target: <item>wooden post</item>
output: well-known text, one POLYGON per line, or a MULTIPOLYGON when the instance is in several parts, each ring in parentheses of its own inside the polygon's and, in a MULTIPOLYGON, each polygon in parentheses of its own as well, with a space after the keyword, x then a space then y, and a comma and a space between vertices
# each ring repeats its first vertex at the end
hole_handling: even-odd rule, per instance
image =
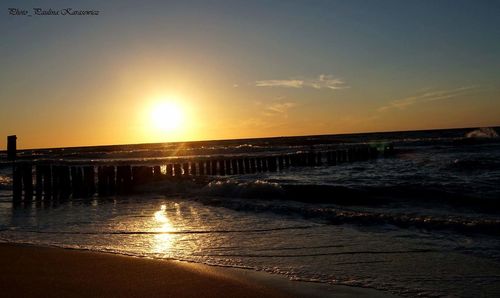
POLYGON ((232 175, 236 175, 238 173, 237 164, 237 160, 235 159, 231 159, 231 173, 232 175))
POLYGON ((23 179, 22 168, 20 164, 17 164, 13 166, 13 199, 14 203, 17 203, 21 201, 22 197, 22 181, 23 179))
POLYGON ((279 155, 281 156, 278 156, 278 168, 280 172, 283 170, 284 166, 284 160, 283 156, 279 155))
POLYGON ((36 181, 35 188, 36 200, 39 201, 42 199, 43 185, 43 170, 42 166, 38 165, 36 165, 35 169, 36 181))
POLYGON ((74 198, 77 198, 82 196, 82 178, 81 167, 80 167, 75 166, 70 168, 71 176, 72 194, 74 198))
MULTIPOLYGON (((96 190, 95 189, 95 174, 94 167, 92 166, 86 166, 83 168, 84 184, 84 196, 86 197, 93 196, 96 190)), ((130 167, 128 167, 129 171, 129 173, 127 185, 130 186, 130 167)))
POLYGON ((198 175, 200 176, 204 176, 205 174, 204 161, 201 161, 201 160, 197 162, 198 168, 198 175))
POLYGON ((222 159, 218 161, 219 165, 219 173, 221 176, 225 176, 226 174, 225 161, 226 160, 222 159))
POLYGON ((189 176, 190 174, 189 163, 186 162, 182 164, 183 170, 183 176, 189 176))
POLYGON ((26 163, 22 165, 22 176, 23 182, 22 182, 24 190, 24 200, 28 202, 32 201, 33 195, 33 182, 32 165, 27 163, 26 163))
POLYGON ((130 166, 126 165, 121 165, 123 166, 117 166, 117 193, 120 194, 127 194, 131 192, 132 180, 132 170, 130 166))
POLYGON ((52 196, 52 167, 49 165, 45 165, 47 166, 43 166, 43 186, 44 200, 47 201, 51 200, 52 196))
POLYGON ((262 157, 261 159, 262 165, 262 170, 263 172, 267 172, 268 170, 268 163, 267 158, 262 157))
POLYGON ((323 152, 317 152, 316 155, 316 165, 321 165, 323 164, 322 153, 323 152))
POLYGON ((173 175, 173 171, 172 164, 167 164, 166 167, 166 174, 168 178, 171 178, 173 175))
POLYGON ((16 158, 17 150, 17 135, 7 136, 7 156, 8 160, 12 161, 12 165, 13 187, 13 200, 15 204, 20 201, 22 197, 22 169, 14 164, 16 158))
POLYGON ((211 160, 211 175, 217 175, 217 161, 215 160, 211 160))
POLYGON ((267 157, 268 168, 270 172, 276 172, 277 170, 277 161, 275 156, 271 156, 267 157))
POLYGON ((52 167, 52 197, 54 200, 58 200, 59 199, 60 187, 60 183, 59 166, 57 165, 53 166, 52 167))
MULTIPOLYGON (((107 166, 106 173, 106 178, 108 187, 107 189, 107 193, 110 194, 115 194, 116 192, 116 175, 115 166, 107 166)), ((150 167, 150 172, 149 181, 151 181, 153 177, 152 167, 151 169, 150 167)))
POLYGON ((162 176, 161 170, 161 166, 154 166, 153 169, 154 173, 153 176, 154 180, 161 180, 162 176))
POLYGON ((250 165, 249 158, 244 158, 244 161, 245 173, 248 173, 246 174, 250 173, 250 165))
POLYGON ((181 165, 179 163, 175 163, 173 166, 173 171, 174 175, 176 178, 180 178, 181 174, 181 165))
POLYGON ((241 158, 237 160, 238 168, 238 174, 242 174, 246 173, 244 171, 244 163, 243 158, 242 160, 241 158))
POLYGON ((105 166, 99 166, 98 169, 98 192, 99 196, 104 196, 108 193, 106 193, 107 187, 106 183, 107 181, 105 171, 105 166))
POLYGON ((225 159, 224 162, 225 171, 226 175, 230 175, 231 173, 231 164, 229 159, 225 159))
POLYGON ((16 135, 12 135, 7 137, 7 156, 8 160, 14 161, 16 159, 17 149, 17 137, 16 135))
MULTIPOLYGON (((70 194, 71 194, 71 185, 70 172, 70 168, 67 166, 61 166, 60 169, 60 180, 61 198, 64 199, 68 199, 70 194)), ((83 179, 83 174, 82 177, 83 179)))
POLYGON ((262 168, 262 158, 258 157, 256 159, 256 170, 259 174, 260 173, 263 171, 262 168))
POLYGON ((250 166, 250 173, 256 173, 256 159, 254 158, 250 158, 250 162, 249 160, 250 166))

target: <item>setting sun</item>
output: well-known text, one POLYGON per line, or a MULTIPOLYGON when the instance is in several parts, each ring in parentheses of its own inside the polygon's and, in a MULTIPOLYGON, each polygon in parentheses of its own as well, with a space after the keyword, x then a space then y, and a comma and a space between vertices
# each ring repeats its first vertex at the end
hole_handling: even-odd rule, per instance
POLYGON ((163 132, 173 132, 181 127, 184 119, 184 113, 182 109, 177 103, 171 102, 166 101, 164 102, 160 102, 156 104, 152 107, 151 114, 151 120, 154 128, 159 130, 163 132))

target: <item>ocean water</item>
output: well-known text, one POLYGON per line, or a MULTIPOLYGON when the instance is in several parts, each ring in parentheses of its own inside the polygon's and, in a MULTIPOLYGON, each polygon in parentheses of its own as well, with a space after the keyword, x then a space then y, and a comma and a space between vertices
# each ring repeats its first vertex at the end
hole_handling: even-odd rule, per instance
POLYGON ((95 197, 48 204, 33 204, 14 207, 11 202, 11 172, 4 153, 0 153, 0 241, 103 251, 129 255, 190 261, 212 265, 244 268, 284 275, 292 279, 373 288, 408 297, 500 297, 500 150, 499 127, 426 131, 202 142, 182 144, 160 144, 30 150, 19 153, 23 159, 102 163, 134 162, 160 164, 178 156, 254 155, 315 149, 320 150, 356 143, 374 143, 393 142, 397 151, 394 156, 333 166, 290 168, 280 172, 217 177, 208 177, 206 185, 187 181, 163 181, 148 186, 143 192, 128 196, 95 197))

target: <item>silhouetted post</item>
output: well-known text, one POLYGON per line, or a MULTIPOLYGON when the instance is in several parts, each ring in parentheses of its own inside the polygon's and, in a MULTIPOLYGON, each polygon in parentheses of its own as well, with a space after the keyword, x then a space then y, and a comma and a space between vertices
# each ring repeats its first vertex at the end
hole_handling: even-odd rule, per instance
POLYGON ((161 170, 161 166, 154 166, 153 169, 154 173, 153 176, 154 180, 159 181, 157 180, 161 180, 162 176, 161 170))
POLYGON ((186 162, 182 164, 183 170, 183 176, 189 176, 190 174, 189 165, 190 164, 186 162))
POLYGON ((98 166, 97 173, 97 180, 98 178, 97 187, 97 191, 99 196, 101 196, 105 195, 105 188, 106 190, 105 183, 105 179, 104 170, 103 166, 98 166))
POLYGON ((310 151, 309 153, 308 151, 307 157, 308 155, 308 159, 307 164, 310 166, 315 166, 316 164, 316 158, 315 153, 314 151, 310 151))
POLYGON ((23 182, 22 182, 24 189, 24 200, 29 202, 32 200, 33 194, 33 179, 32 168, 32 164, 31 164, 26 163, 22 165, 22 170, 23 182))
POLYGON ((59 166, 53 166, 52 169, 52 197, 54 200, 58 200, 59 196, 60 188, 60 183, 59 166))
POLYGON ((76 167, 71 167, 71 177, 72 193, 74 198, 76 198, 81 197, 82 193, 82 179, 83 177, 81 171, 81 167, 78 167, 74 166, 76 167))
POLYGON ((284 166, 285 168, 289 168, 291 164, 290 157, 290 155, 285 155, 284 158, 284 166))
POLYGON ((212 175, 212 171, 211 160, 205 160, 205 171, 206 175, 212 175))
POLYGON ((250 158, 250 162, 249 160, 250 166, 250 172, 253 173, 251 174, 256 173, 256 159, 254 158, 250 158))
POLYGON ((277 161, 275 156, 271 156, 267 158, 268 168, 270 172, 276 172, 277 170, 277 161))
POLYGON ((43 166, 43 186, 44 200, 47 201, 51 199, 52 197, 52 167, 49 165, 45 165, 47 166, 43 166))
POLYGON ((181 165, 179 163, 175 163, 173 166, 173 169, 174 175, 177 179, 178 178, 181 176, 181 165))
POLYGON ((211 160, 211 175, 217 175, 217 161, 215 160, 211 160))
POLYGON ((43 187, 42 182, 43 184, 43 171, 41 166, 40 165, 36 165, 35 170, 36 181, 35 188, 36 200, 39 201, 42 199, 42 195, 43 187))
POLYGON ((125 194, 130 193, 131 189, 132 175, 132 171, 130 166, 126 165, 121 165, 123 166, 117 166, 117 193, 120 194, 125 194))
POLYGON ((12 162, 13 186, 13 201, 16 202, 21 200, 22 194, 22 169, 15 165, 15 163, 17 152, 17 135, 7 136, 7 156, 8 160, 12 162))
POLYGON ((16 159, 17 151, 17 137, 16 135, 12 135, 7 137, 7 156, 8 160, 13 161, 16 159))
MULTIPOLYGON (((70 167, 66 166, 61 166, 60 171, 61 191, 61 198, 64 199, 68 199, 70 194, 71 194, 71 184, 70 171, 70 167)), ((83 175, 82 173, 81 179, 83 180, 83 175)))
POLYGON ((14 203, 17 203, 21 201, 22 197, 22 177, 23 179, 22 169, 21 165, 17 164, 16 163, 13 167, 13 199, 14 203))
POLYGON ((231 169, 231 174, 234 175, 238 173, 237 164, 237 160, 235 159, 231 159, 231 165, 232 171, 231 169))
POLYGON ((249 158, 244 158, 244 161, 245 173, 248 173, 246 174, 250 173, 250 165, 249 158))
POLYGON ((242 174, 246 173, 244 171, 244 163, 243 158, 242 160, 241 158, 237 160, 238 168, 238 174, 242 174))
POLYGON ((263 172, 267 172, 268 170, 268 163, 267 158, 263 158, 265 157, 261 158, 262 166, 262 170, 263 172))
MULTIPOLYGON (((83 168, 84 184, 84 196, 88 197, 89 196, 93 196, 96 190, 95 189, 95 174, 94 167, 92 166, 87 166, 83 168)), ((130 184, 130 168, 131 167, 127 166, 129 172, 128 177, 126 184, 129 188, 130 184)))
POLYGON ((321 165, 323 164, 322 153, 323 152, 317 152, 316 157, 316 165, 321 165))
POLYGON ((166 167, 166 174, 168 178, 171 178, 173 175, 173 171, 172 164, 167 164, 166 167))
POLYGON ((226 160, 222 159, 218 161, 219 165, 219 173, 221 176, 225 176, 226 174, 225 161, 226 160))
POLYGON ((259 173, 262 172, 262 161, 260 157, 259 157, 255 158, 256 173, 257 172, 259 173))
POLYGON ((226 175, 230 175, 231 173, 231 163, 229 159, 224 159, 225 171, 226 175))
POLYGON ((198 173, 197 166, 197 162, 193 160, 192 159, 189 163, 190 167, 190 172, 192 176, 196 176, 200 175, 198 173))
POLYGON ((278 156, 278 167, 279 171, 282 171, 284 167, 284 161, 283 156, 278 156))
POLYGON ((199 176, 203 176, 205 175, 204 162, 200 160, 200 161, 197 162, 197 173, 199 176))

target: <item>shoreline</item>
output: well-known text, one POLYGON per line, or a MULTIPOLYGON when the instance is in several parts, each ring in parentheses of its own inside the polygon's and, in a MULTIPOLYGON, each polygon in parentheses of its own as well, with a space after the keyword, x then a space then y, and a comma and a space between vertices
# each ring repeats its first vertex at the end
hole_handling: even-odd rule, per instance
POLYGON ((292 281, 284 276, 251 270, 208 265, 174 260, 154 259, 85 250, 36 246, 28 244, 0 243, 0 287, 2 291, 2 297, 61 297, 65 296, 78 297, 98 296, 103 297, 149 297, 157 296, 194 297, 201 295, 207 297, 395 297, 388 293, 372 289, 327 284, 303 281, 292 281))

